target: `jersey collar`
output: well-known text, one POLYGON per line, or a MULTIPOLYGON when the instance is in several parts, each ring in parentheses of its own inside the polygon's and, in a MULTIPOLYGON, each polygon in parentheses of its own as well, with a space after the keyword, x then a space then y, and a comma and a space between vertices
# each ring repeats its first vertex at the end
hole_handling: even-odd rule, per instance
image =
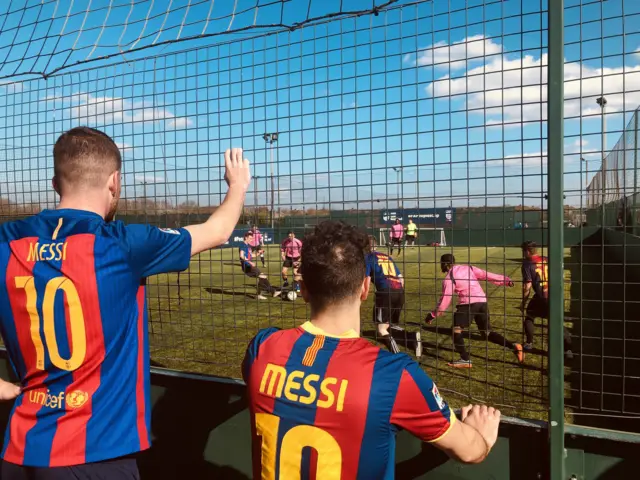
POLYGON ((349 329, 349 330, 339 335, 330 334, 326 332, 320 328, 316 326, 309 321, 300 326, 304 331, 313 335, 320 335, 332 338, 344 339, 355 338, 359 338, 359 336, 353 329, 349 329))

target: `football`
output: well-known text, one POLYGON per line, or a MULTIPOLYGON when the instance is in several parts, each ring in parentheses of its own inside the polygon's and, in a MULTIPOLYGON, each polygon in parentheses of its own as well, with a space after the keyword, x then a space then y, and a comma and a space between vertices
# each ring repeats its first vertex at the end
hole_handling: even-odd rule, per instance
POLYGON ((287 292, 286 296, 289 301, 295 301, 297 298, 297 294, 294 290, 287 292))

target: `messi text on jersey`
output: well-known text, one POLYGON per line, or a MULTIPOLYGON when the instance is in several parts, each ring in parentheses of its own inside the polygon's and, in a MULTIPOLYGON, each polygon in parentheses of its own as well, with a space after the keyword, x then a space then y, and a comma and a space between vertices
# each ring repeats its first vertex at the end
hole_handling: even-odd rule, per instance
POLYGON ((335 408, 338 413, 343 410, 348 384, 347 380, 340 380, 334 377, 326 377, 322 379, 318 374, 306 374, 302 371, 294 370, 288 374, 284 367, 268 363, 261 380, 260 393, 277 398, 284 396, 288 400, 306 405, 316 404, 317 408, 335 408), (318 388, 321 393, 318 395, 318 388))

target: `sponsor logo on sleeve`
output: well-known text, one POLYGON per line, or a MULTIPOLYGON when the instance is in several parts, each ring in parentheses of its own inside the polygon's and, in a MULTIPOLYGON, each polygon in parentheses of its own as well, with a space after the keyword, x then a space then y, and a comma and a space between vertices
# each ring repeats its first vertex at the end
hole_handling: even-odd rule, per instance
POLYGON ((160 228, 159 230, 165 233, 177 235, 180 235, 180 233, 178 230, 167 228, 160 228))
POLYGON ((432 389, 432 393, 435 400, 441 410, 443 409, 446 404, 439 393, 439 391, 437 387, 434 382, 432 389))

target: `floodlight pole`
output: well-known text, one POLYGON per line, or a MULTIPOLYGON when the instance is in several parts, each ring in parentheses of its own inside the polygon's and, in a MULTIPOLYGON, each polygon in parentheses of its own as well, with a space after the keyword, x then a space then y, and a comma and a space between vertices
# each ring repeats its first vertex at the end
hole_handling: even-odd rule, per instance
POLYGON ((254 183, 254 215, 255 219, 254 220, 254 224, 257 225, 258 223, 258 179, 263 177, 261 177, 257 175, 253 177, 254 183))
POLYGON ((402 175, 403 167, 392 167, 392 169, 396 172, 397 190, 397 195, 398 209, 402 208, 401 207, 401 196, 400 191, 402 180, 402 175))
POLYGON ((596 103, 601 107, 602 129, 602 137, 601 141, 602 147, 602 169, 601 167, 602 175, 602 197, 603 213, 604 211, 604 206, 606 202, 606 161, 605 163, 606 155, 606 107, 607 101, 605 97, 601 96, 596 99, 596 103))
POLYGON ((271 228, 274 229, 274 196, 275 190, 274 181, 273 158, 273 145, 278 139, 278 132, 272 133, 264 133, 263 138, 270 146, 270 165, 271 187, 270 210, 271 228))

